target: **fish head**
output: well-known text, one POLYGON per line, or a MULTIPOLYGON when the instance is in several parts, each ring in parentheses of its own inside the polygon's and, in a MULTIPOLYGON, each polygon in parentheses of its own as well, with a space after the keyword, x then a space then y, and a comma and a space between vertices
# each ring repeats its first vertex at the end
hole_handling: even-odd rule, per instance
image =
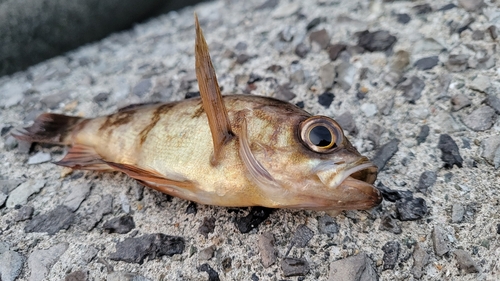
POLYGON ((339 124, 331 118, 324 116, 311 116, 298 121, 290 127, 290 132, 294 131, 287 151, 293 150, 293 156, 287 156, 282 150, 281 165, 262 165, 269 167, 269 174, 275 182, 275 188, 269 189, 268 196, 274 199, 279 207, 319 210, 363 210, 372 208, 380 204, 382 200, 379 190, 373 185, 377 177, 377 167, 366 157, 361 155, 345 136, 339 124))

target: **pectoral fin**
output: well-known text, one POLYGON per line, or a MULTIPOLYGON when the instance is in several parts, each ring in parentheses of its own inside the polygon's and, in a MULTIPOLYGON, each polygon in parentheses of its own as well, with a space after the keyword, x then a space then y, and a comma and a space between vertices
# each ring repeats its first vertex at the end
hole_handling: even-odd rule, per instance
POLYGON ((214 153, 211 162, 215 166, 220 159, 221 151, 224 145, 234 138, 234 133, 232 132, 228 114, 221 95, 215 71, 211 61, 207 44, 195 13, 196 40, 195 45, 196 74, 203 106, 207 116, 212 136, 214 147, 214 153))

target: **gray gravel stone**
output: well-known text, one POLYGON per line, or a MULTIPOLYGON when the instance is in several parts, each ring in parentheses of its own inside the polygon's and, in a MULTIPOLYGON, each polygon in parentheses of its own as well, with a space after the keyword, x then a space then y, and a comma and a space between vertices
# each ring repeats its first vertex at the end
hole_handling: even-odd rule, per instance
POLYGON ((314 236, 314 232, 304 224, 302 224, 298 226, 296 231, 295 232, 291 242, 294 246, 302 248, 305 247, 312 238, 314 236))
POLYGON ((412 271, 413 276, 417 279, 420 279, 423 275, 425 271, 424 270, 425 266, 429 263, 430 259, 430 255, 427 253, 426 249, 422 247, 423 246, 419 243, 416 244, 413 254, 413 259, 414 261, 412 271))
POLYGON ((297 276, 302 276, 306 275, 309 271, 310 269, 309 264, 306 259, 300 258, 294 258, 286 257, 288 258, 284 258, 281 262, 281 267, 283 271, 283 275, 286 277, 297 276))
POLYGON ((438 56, 430 56, 432 57, 428 57, 422 58, 418 60, 414 63, 414 65, 417 69, 424 70, 428 70, 433 68, 439 63, 439 59, 438 56))
POLYGON ((327 234, 329 236, 333 236, 333 235, 338 233, 339 231, 339 226, 335 220, 335 219, 328 215, 325 215, 318 218, 318 229, 319 233, 323 234, 327 234))
POLYGON ((458 0, 458 2, 459 6, 466 10, 466 11, 473 12, 478 10, 482 8, 485 4, 483 0, 458 0))
POLYGON ((45 186, 45 181, 41 180, 37 181, 28 180, 20 185, 16 188, 9 194, 9 198, 7 199, 6 206, 11 209, 17 205, 23 205, 27 203, 27 200, 32 194, 37 193, 45 186))
POLYGON ((84 183, 74 187, 69 187, 71 188, 71 192, 66 197, 63 201, 63 205, 67 207, 74 212, 75 211, 79 208, 80 204, 86 199, 90 192, 91 187, 88 183, 84 183))
POLYGON ((310 50, 309 46, 306 44, 302 42, 296 45, 295 50, 294 49, 295 54, 301 58, 305 58, 309 52, 310 50))
POLYGON ((128 215, 124 215, 116 218, 111 219, 104 223, 103 228, 104 229, 110 233, 126 234, 136 227, 132 216, 128 215))
POLYGON ((310 36, 309 34, 309 39, 311 43, 317 43, 320 48, 321 49, 325 49, 327 48, 330 42, 330 37, 328 33, 325 29, 322 29, 317 31, 311 32, 310 36))
POLYGON ((33 215, 34 209, 32 206, 24 206, 20 208, 14 217, 14 221, 16 221, 17 222, 26 220, 31 219, 32 215, 33 215))
POLYGON ((350 63, 348 62, 341 62, 340 64, 335 67, 335 71, 337 74, 336 82, 341 86, 344 91, 348 91, 351 87, 355 80, 355 77, 357 73, 357 68, 350 63))
POLYGON ((339 56, 342 51, 346 50, 347 46, 346 44, 338 43, 334 44, 331 44, 328 48, 328 52, 330 60, 335 61, 339 56))
POLYGON ((358 46, 359 46, 370 52, 385 51, 390 49, 394 45, 397 40, 397 38, 389 33, 388 31, 382 30, 371 32, 367 31, 360 32, 358 36, 358 46))
POLYGON ((382 248, 383 253, 384 251, 383 260, 383 270, 394 269, 395 266, 398 261, 400 250, 400 244, 396 241, 388 241, 382 248))
POLYGON ((34 155, 30 157, 29 156, 28 163, 30 165, 43 163, 51 161, 51 157, 50 153, 45 153, 41 151, 34 155))
POLYGON ((403 95, 408 102, 413 104, 414 103, 418 100, 420 99, 422 91, 424 90, 425 86, 425 82, 419 78, 415 76, 412 76, 397 86, 397 90, 398 89, 403 91, 403 95))
POLYGON ((288 84, 282 84, 284 85, 279 85, 276 90, 276 98, 286 101, 289 101, 295 98, 296 96, 297 95, 290 90, 290 85, 288 84))
POLYGON ((127 214, 130 213, 130 207, 131 209, 130 203, 126 194, 122 193, 120 195, 120 200, 122 211, 127 214))
POLYGON ((0 192, 7 194, 10 194, 11 190, 12 191, 22 183, 24 182, 21 180, 0 180, 0 192))
POLYGON ((450 249, 448 243, 448 239, 446 238, 446 234, 443 228, 439 226, 435 225, 433 230, 431 238, 432 239, 434 251, 436 255, 441 256, 442 256, 450 251, 450 249))
POLYGON ((0 192, 0 207, 3 206, 3 205, 5 202, 8 196, 4 193, 2 192, 0 192))
POLYGON ((330 88, 332 87, 335 80, 336 73, 335 70, 335 65, 331 62, 324 65, 319 68, 319 78, 322 84, 324 89, 330 88))
POLYGON ((494 162, 495 156, 497 152, 500 148, 500 135, 495 135, 489 137, 485 139, 481 142, 481 147, 482 151, 481 155, 489 164, 494 165, 494 162))
POLYGON ((488 105, 494 109, 497 114, 500 114, 500 98, 494 95, 489 95, 485 101, 487 105, 488 105))
POLYGON ((204 236, 206 238, 208 238, 208 234, 214 232, 216 219, 213 217, 204 217, 203 222, 198 229, 198 232, 204 236))
POLYGON ((460 54, 456 55, 449 55, 447 62, 445 64, 448 69, 449 70, 453 72, 461 72, 467 69, 469 57, 469 55, 463 54, 460 54))
POLYGON ((459 149, 456 143, 450 136, 446 134, 441 134, 439 140, 438 147, 442 153, 441 158, 444 163, 444 168, 451 168, 455 165, 460 168, 461 168, 463 164, 463 160, 460 154, 459 149))
POLYGON ((423 125, 420 129, 420 131, 416 138, 417 142, 419 145, 424 142, 425 142, 429 134, 430 130, 429 126, 427 125, 423 125))
POLYGON ((470 89, 485 93, 487 89, 491 86, 491 78, 485 75, 479 74, 468 84, 468 86, 470 89))
POLYGON ((28 266, 31 272, 31 274, 28 280, 31 281, 39 281, 44 280, 46 276, 50 271, 52 267, 60 258, 67 249, 68 247, 68 243, 61 243, 53 246, 45 250, 34 250, 30 255, 28 259, 28 266))
POLYGON ((392 215, 385 215, 381 217, 381 220, 379 229, 382 231, 387 231, 391 232, 395 234, 401 234, 402 232, 402 230, 400 226, 396 220, 394 219, 392 215))
POLYGON ((383 170, 386 164, 394 155, 398 150, 399 140, 400 139, 392 139, 392 140, 385 144, 377 150, 376 154, 375 155, 372 159, 372 163, 376 165, 379 169, 379 172, 383 170))
POLYGON ((276 19, 278 19, 288 17, 293 15, 299 12, 301 8, 301 3, 299 2, 295 2, 283 3, 283 2, 275 8, 271 16, 276 19))
POLYGON ((463 94, 459 94, 452 96, 451 100, 452 108, 453 111, 457 111, 463 108, 471 105, 471 101, 463 94))
POLYGON ((144 79, 142 80, 141 80, 134 86, 132 90, 132 94, 139 97, 143 97, 149 92, 152 87, 152 83, 151 79, 144 79))
POLYGON ((495 121, 496 117, 495 110, 488 106, 482 106, 463 118, 463 122, 466 126, 475 131, 482 131, 490 129, 493 125, 495 121))
POLYGON ((259 251, 261 258, 261 262, 264 267, 267 268, 276 262, 277 256, 277 252, 274 246, 275 241, 274 238, 273 234, 267 232, 260 235, 259 234, 258 241, 258 245, 259 251))
POLYGON ((410 55, 407 51, 403 50, 399 50, 391 57, 391 61, 390 66, 391 71, 398 73, 398 74, 404 71, 409 64, 410 62, 410 55))
POLYGON ((108 273, 106 281, 151 281, 151 280, 143 276, 134 273, 119 271, 114 271, 116 272, 112 272, 108 273))
POLYGON ((9 250, 4 251, 0 251, 0 280, 5 281, 15 281, 21 272, 25 259, 22 255, 15 251, 9 250))
POLYGON ((355 122, 353 115, 348 111, 347 111, 342 114, 336 117, 335 120, 341 126, 343 130, 349 132, 349 134, 354 136, 358 134, 358 129, 355 122))
POLYGON ((299 63, 294 63, 290 65, 290 82, 293 84, 303 84, 305 81, 305 74, 303 68, 303 66, 299 63))
POLYGON ((463 221, 464 216, 465 212, 465 208, 462 204, 458 203, 454 203, 452 207, 452 222, 455 223, 459 223, 463 221))
POLYGON ((113 198, 111 195, 107 194, 102 197, 102 198, 96 205, 95 204, 91 213, 81 224, 84 230, 88 231, 92 230, 99 221, 101 221, 102 217, 107 214, 111 213, 113 209, 113 198))
POLYGON ((433 186, 437 179, 437 175, 435 172, 431 171, 424 171, 420 176, 419 181, 417 187, 417 191, 424 193, 426 193, 427 192, 429 187, 433 186))
POLYGON ((378 279, 377 273, 373 266, 372 267, 372 262, 368 256, 364 253, 359 253, 358 255, 335 261, 330 263, 330 267, 328 280, 331 281, 341 280, 346 281, 377 281, 378 279))
POLYGON ((65 281, 87 281, 87 273, 83 271, 77 270, 79 271, 76 271, 72 272, 65 276, 65 281))
POLYGON ((367 117, 369 118, 374 116, 378 113, 376 105, 372 103, 363 103, 360 108, 362 110, 366 117, 367 117))
POLYGON ((206 248, 202 250, 198 253, 198 259, 201 260, 210 260, 213 256, 216 249, 216 246, 214 245, 211 246, 206 248))
POLYGON ((24 229, 25 233, 36 232, 45 232, 49 234, 49 235, 53 235, 59 231, 63 229, 68 229, 71 224, 73 224, 75 216, 71 210, 65 206, 59 205, 54 209, 44 214, 39 215, 35 217, 30 221, 26 225, 24 229))
POLYGON ((469 253, 463 250, 459 249, 454 251, 454 255, 457 261, 458 265, 459 268, 463 270, 467 273, 475 273, 480 272, 480 268, 472 258, 469 253))

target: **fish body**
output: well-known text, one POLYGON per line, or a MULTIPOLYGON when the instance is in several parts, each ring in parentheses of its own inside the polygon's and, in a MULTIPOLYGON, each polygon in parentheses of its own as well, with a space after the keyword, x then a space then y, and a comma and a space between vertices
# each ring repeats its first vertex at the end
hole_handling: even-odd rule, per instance
POLYGON ((47 113, 38 117, 33 125, 14 134, 17 138, 30 141, 70 145, 71 149, 65 157, 55 164, 81 169, 104 171, 122 171, 145 185, 174 196, 204 204, 239 207, 248 206, 261 206, 275 208, 294 208, 324 210, 368 209, 379 204, 381 200, 380 192, 372 185, 376 178, 377 168, 365 157, 360 155, 343 134, 342 129, 334 120, 324 116, 313 116, 292 104, 267 97, 240 95, 221 96, 201 30, 197 27, 197 68, 201 97, 177 102, 131 106, 111 115, 89 119, 47 113))

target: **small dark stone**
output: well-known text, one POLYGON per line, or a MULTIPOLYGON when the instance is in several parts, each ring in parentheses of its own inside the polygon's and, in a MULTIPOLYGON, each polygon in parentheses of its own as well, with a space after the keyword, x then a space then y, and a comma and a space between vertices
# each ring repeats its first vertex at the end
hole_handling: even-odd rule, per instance
POLYGON ((500 98, 494 95, 490 95, 486 98, 485 103, 495 110, 496 114, 500 114, 500 98))
POLYGON ((430 129, 428 125, 423 125, 420 129, 420 131, 417 137, 416 138, 418 144, 425 142, 429 134, 430 129))
POLYGON ((374 149, 379 147, 380 142, 380 138, 384 132, 385 130, 385 128, 375 123, 371 124, 373 125, 370 125, 365 134, 365 138, 373 142, 374 148, 374 149))
POLYGON ((459 72, 466 70, 468 64, 469 56, 464 54, 461 54, 457 55, 449 55, 448 60, 445 65, 450 71, 459 72))
POLYGON ((149 258, 149 260, 155 259, 164 256, 172 256, 175 254, 180 254, 184 251, 185 243, 183 237, 171 236, 160 233, 150 234, 135 238, 127 238, 116 244, 116 252, 111 254, 109 258, 116 261, 122 261, 132 263, 137 263, 142 264, 145 258, 149 258))
POLYGON ((359 46, 370 52, 383 51, 389 50, 394 44, 397 40, 397 38, 389 33, 388 31, 382 30, 377 31, 373 32, 366 31, 359 33, 358 38, 358 46, 359 46))
POLYGON ((208 238, 208 234, 213 232, 215 228, 215 223, 216 219, 213 217, 205 217, 201 226, 199 227, 198 232, 207 238, 208 238))
POLYGON ((219 275, 211 266, 206 263, 204 264, 203 264, 197 268, 199 272, 207 272, 209 276, 208 281, 220 281, 219 275))
POLYGON ((395 234, 401 234, 402 232, 402 230, 398 223, 393 217, 392 215, 386 215, 381 218, 381 223, 379 229, 383 231, 387 231, 391 232, 395 234))
POLYGON ((2 127, 0 131, 0 136, 2 136, 2 137, 6 135, 6 134, 10 132, 13 127, 12 125, 8 125, 3 127, 2 127))
POLYGON ((408 14, 404 13, 400 13, 402 14, 397 14, 396 17, 397 17, 397 21, 402 24, 406 24, 411 21, 411 17, 408 14))
POLYGON ((487 29, 492 39, 495 40, 498 38, 498 28, 494 25, 492 25, 487 28, 487 29))
POLYGON ((197 211, 197 204, 193 202, 190 202, 186 209, 185 213, 188 214, 192 214, 196 215, 197 211))
POLYGON ((318 103, 326 108, 329 108, 335 97, 335 96, 333 93, 329 92, 324 92, 318 96, 318 103))
POLYGON ((301 223, 298 227, 291 242, 294 246, 302 248, 306 246, 309 241, 311 240, 314 235, 314 232, 305 225, 301 223))
POLYGON ((426 14, 432 12, 432 7, 428 4, 427 3, 423 4, 417 5, 412 8, 415 12, 417 15, 426 14))
POLYGON ((67 281, 87 281, 87 275, 85 272, 81 271, 75 271, 71 273, 67 275, 66 275, 64 280, 67 281))
POLYGON ((411 191, 393 190, 387 187, 381 183, 377 184, 377 188, 381 193, 384 199, 388 201, 393 202, 407 198, 411 198, 413 197, 413 193, 411 191))
POLYGON ((107 101, 110 95, 110 93, 108 92, 102 92, 98 94, 93 98, 93 101, 99 104, 103 102, 107 101))
POLYGON ((232 264, 232 259, 229 257, 222 260, 221 264, 223 268, 226 272, 230 270, 231 270, 232 264))
POLYGON ((282 84, 284 85, 279 85, 276 90, 276 98, 286 101, 289 101, 295 98, 296 96, 290 89, 290 85, 286 84, 282 84))
POLYGON ((372 160, 372 163, 376 165, 379 169, 379 172, 383 170, 386 164, 398 150, 399 140, 400 139, 395 138, 390 141, 379 148, 376 153, 372 160))
POLYGON ((447 134, 442 134, 439 139, 438 148, 441 150, 442 154, 441 158, 444 163, 444 168, 451 169, 455 165, 460 168, 462 167, 463 161, 462 157, 460 155, 459 149, 455 141, 447 134))
POLYGON ((470 100, 467 97, 467 96, 461 93, 460 93, 451 97, 452 110, 455 111, 457 111, 472 104, 470 100))
POLYGON ((403 91, 403 95, 409 103, 414 104, 421 96, 421 94, 425 87, 425 82, 419 78, 415 76, 412 76, 412 77, 405 80, 397 86, 397 89, 403 91))
POLYGON ((256 273, 253 273, 251 276, 251 281, 259 281, 260 280, 258 276, 257 277, 256 273))
POLYGON ((497 234, 500 234, 500 223, 498 224, 497 225, 497 232, 496 230, 497 234))
POLYGON ((245 42, 241 42, 241 41, 237 43, 235 47, 235 50, 240 51, 245 51, 248 47, 248 46, 245 42))
POLYGON ((300 108, 303 109, 305 105, 303 101, 300 101, 295 104, 295 105, 300 108))
POLYGON ((442 226, 435 225, 431 237, 433 243, 433 247, 435 252, 437 256, 442 256, 447 253, 450 249, 448 245, 448 239, 446 238, 446 234, 442 228, 440 227, 442 226))
POLYGON ((428 70, 433 68, 439 63, 439 59, 438 56, 430 56, 432 57, 428 57, 422 58, 418 60, 414 63, 414 67, 421 70, 428 70))
POLYGON ((338 58, 340 53, 345 50, 346 50, 347 46, 346 44, 338 43, 337 44, 333 44, 328 47, 328 51, 329 57, 332 61, 334 61, 338 58))
POLYGON ((21 207, 14 217, 14 221, 16 221, 17 222, 26 220, 31 219, 32 215, 33 215, 34 209, 32 206, 25 206, 21 207))
POLYGON ((255 8, 255 10, 271 9, 276 7, 279 3, 279 0, 268 0, 263 3, 255 8))
POLYGON ((321 234, 326 234, 330 236, 335 234, 339 232, 339 227, 335 220, 335 219, 328 215, 325 215, 318 218, 318 229, 321 234))
POLYGON ((189 92, 185 94, 185 99, 188 99, 196 97, 200 97, 200 92, 198 91, 194 91, 196 92, 189 92))
POLYGON ((324 22, 324 18, 318 17, 316 17, 307 24, 306 29, 308 31, 319 25, 323 20, 324 22))
POLYGON ((132 95, 133 94, 139 97, 144 97, 149 91, 152 87, 152 84, 151 79, 144 79, 140 81, 133 87, 132 91, 132 95))
POLYGON ((427 208, 426 201, 422 198, 407 198, 409 197, 396 201, 396 213, 399 220, 404 221, 411 221, 420 219, 424 217, 427 213, 427 208))
POLYGON ((300 258, 294 258, 286 257, 288 258, 284 258, 281 262, 281 267, 283 271, 283 275, 286 277, 297 276, 303 276, 309 272, 309 264, 306 259, 300 258))
POLYGON ((28 222, 24 229, 25 233, 38 232, 46 232, 50 235, 53 235, 62 229, 68 229, 71 224, 73 223, 75 215, 73 213, 69 208, 63 205, 59 205, 54 209, 44 214, 38 215, 28 222))
POLYGON ((471 36, 472 39, 475 40, 483 40, 484 38, 484 32, 481 30, 474 30, 471 36))
POLYGON ((239 64, 243 64, 245 63, 252 58, 252 57, 246 54, 238 54, 236 57, 236 62, 239 64))
POLYGON ((304 43, 302 42, 298 44, 297 45, 294 52, 295 52, 295 54, 301 58, 305 58, 309 52, 310 50, 310 48, 304 43))
POLYGON ((341 126, 343 130, 349 132, 349 134, 353 135, 357 135, 358 131, 353 115, 348 111, 345 112, 336 118, 335 119, 340 126, 341 126))
POLYGON ((270 66, 266 69, 268 70, 275 73, 281 70, 283 67, 279 65, 274 64, 270 66))
POLYGON ((437 179, 437 175, 435 172, 431 171, 424 171, 420 176, 417 188, 416 188, 418 192, 426 193, 429 187, 431 187, 435 183, 437 179))
POLYGON ((330 41, 330 37, 328 33, 325 29, 322 29, 317 31, 311 32, 311 33, 309 37, 310 41, 313 42, 317 43, 320 47, 322 49, 324 49, 329 45, 330 41))
POLYGON ((382 248, 383 253, 384 251, 383 262, 383 270, 394 269, 394 268, 398 261, 400 250, 400 244, 396 241, 388 241, 382 248))
POLYGON ((449 4, 447 4, 438 9, 438 11, 445 11, 450 10, 457 7, 455 4, 451 3, 449 4))
POLYGON ((379 280, 377 273, 372 264, 372 260, 363 252, 357 254, 357 255, 342 259, 331 262, 330 265, 329 279, 328 280, 332 281, 336 280, 355 281, 375 281, 379 280))
POLYGON ((249 78, 247 82, 247 84, 252 84, 256 82, 262 81, 263 80, 262 76, 261 76, 257 74, 251 73, 249 78))
POLYGON ((254 229, 255 228, 257 228, 259 224, 266 220, 272 212, 273 210, 268 208, 260 207, 253 207, 248 215, 244 217, 237 218, 235 221, 236 226, 241 233, 247 233, 254 229))
POLYGON ((474 261, 468 252, 467 252, 463 250, 459 249, 454 251, 454 254, 458 264, 458 267, 463 270, 467 273, 477 273, 481 270, 480 269, 476 263, 474 261))
POLYGON ((114 218, 104 223, 103 228, 104 229, 110 233, 114 233, 123 234, 127 233, 133 229, 134 227, 135 229, 135 224, 132 216, 128 215, 127 215, 122 216, 117 218, 114 218))

